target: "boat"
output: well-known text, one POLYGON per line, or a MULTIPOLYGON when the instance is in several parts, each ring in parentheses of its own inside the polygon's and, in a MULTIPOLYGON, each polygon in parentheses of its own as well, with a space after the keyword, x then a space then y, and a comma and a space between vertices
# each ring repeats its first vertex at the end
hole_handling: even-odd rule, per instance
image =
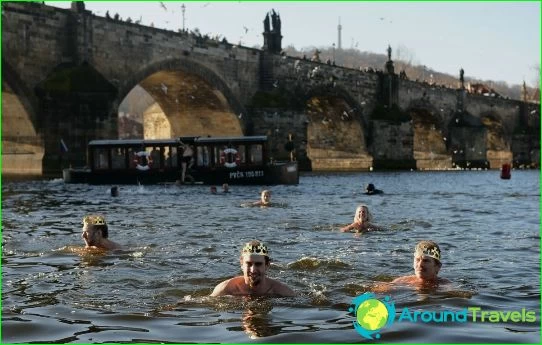
POLYGON ((87 167, 63 169, 63 178, 66 183, 114 184, 144 184, 173 183, 218 185, 225 183, 236 185, 256 185, 299 184, 298 166, 296 161, 274 161, 269 156, 266 136, 242 136, 238 137, 183 137, 168 139, 148 139, 91 140, 87 146, 87 167), (183 182, 183 169, 185 173, 183 182))

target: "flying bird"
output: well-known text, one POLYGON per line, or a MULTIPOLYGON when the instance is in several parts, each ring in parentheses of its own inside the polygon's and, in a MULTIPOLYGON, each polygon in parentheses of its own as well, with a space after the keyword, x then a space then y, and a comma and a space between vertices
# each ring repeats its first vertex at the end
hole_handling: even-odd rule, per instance
POLYGON ((166 94, 167 96, 167 90, 168 90, 167 86, 163 83, 161 83, 161 88, 165 95, 166 94))
POLYGON ((245 34, 250 30, 245 26, 243 26, 244 30, 245 30, 245 34))
POLYGON ((160 2, 160 6, 166 11, 167 11, 167 8, 163 2, 160 2))

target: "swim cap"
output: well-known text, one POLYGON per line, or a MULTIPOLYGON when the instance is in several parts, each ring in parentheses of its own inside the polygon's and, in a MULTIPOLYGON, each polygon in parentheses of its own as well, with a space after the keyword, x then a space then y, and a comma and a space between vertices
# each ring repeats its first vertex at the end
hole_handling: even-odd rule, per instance
POLYGON ((269 252, 267 246, 262 243, 257 242, 253 241, 254 242, 250 242, 246 243, 242 250, 242 254, 257 255, 269 256, 269 252))
POLYGON ((100 215, 88 215, 84 217, 83 218, 82 223, 85 225, 106 225, 106 222, 104 217, 100 215))
POLYGON ((415 249, 415 255, 419 256, 423 256, 423 255, 431 257, 435 259, 440 262, 441 258, 441 252, 439 246, 435 242, 431 241, 422 241, 417 244, 417 245, 415 249))

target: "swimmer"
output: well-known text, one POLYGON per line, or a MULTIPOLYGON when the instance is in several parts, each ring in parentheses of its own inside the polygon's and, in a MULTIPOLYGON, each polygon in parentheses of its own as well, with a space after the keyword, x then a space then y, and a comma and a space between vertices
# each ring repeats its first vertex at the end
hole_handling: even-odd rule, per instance
POLYGON ((372 220, 372 216, 369 211, 368 207, 364 204, 360 204, 357 208, 355 214, 354 220, 352 224, 346 226, 340 229, 341 232, 364 232, 378 230, 383 230, 383 228, 370 223, 372 220))
POLYGON ((215 187, 214 185, 210 187, 210 190, 211 194, 217 194, 217 190, 216 185, 215 187))
POLYGON ((245 244, 241 250, 240 263, 243 275, 232 278, 222 282, 216 286, 210 296, 220 296, 227 295, 244 296, 248 295, 253 296, 277 296, 281 297, 294 296, 295 292, 283 283, 267 277, 267 272, 270 266, 270 260, 268 248, 261 242, 254 240, 245 244))
POLYGON ((112 197, 117 197, 119 194, 119 190, 117 186, 113 186, 112 188, 111 186, 110 193, 112 197))
POLYGON ((442 266, 441 259, 441 251, 437 243, 430 241, 420 241, 416 246, 414 254, 413 266, 415 273, 414 275, 399 277, 392 281, 392 284, 424 285, 434 285, 451 283, 447 279, 438 277, 438 274, 442 266))
POLYGON ((265 190, 261 192, 261 196, 260 200, 253 203, 252 202, 252 206, 271 206, 271 191, 267 190, 265 190))
POLYGON ((383 192, 384 191, 375 188, 374 184, 370 183, 368 185, 367 183, 365 190, 365 194, 369 195, 378 194, 382 194, 383 192))
POLYGON ((82 238, 84 239, 87 249, 104 249, 108 250, 119 249, 120 245, 108 239, 108 227, 104 217, 100 215, 88 215, 83 218, 83 229, 82 238))
POLYGON ((229 189, 229 185, 226 183, 225 182, 222 186, 222 192, 225 193, 230 193, 229 189))

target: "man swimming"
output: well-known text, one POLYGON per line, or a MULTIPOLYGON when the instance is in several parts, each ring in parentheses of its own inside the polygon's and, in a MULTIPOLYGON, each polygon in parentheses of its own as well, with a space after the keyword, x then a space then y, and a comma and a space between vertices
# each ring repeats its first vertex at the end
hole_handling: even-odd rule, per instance
POLYGON ((84 240, 86 245, 85 247, 89 249, 107 249, 105 250, 119 249, 120 245, 108 239, 108 227, 104 217, 100 215, 88 215, 83 218, 83 222, 82 237, 84 240))
POLYGON ((413 263, 413 267, 415 271, 414 275, 399 277, 392 281, 391 283, 417 285, 434 285, 450 283, 447 279, 438 277, 438 274, 442 266, 441 259, 441 251, 437 243, 430 241, 420 241, 415 248, 413 263))
POLYGON ((232 278, 222 282, 216 286, 211 294, 213 296, 233 295, 237 296, 241 295, 260 296, 277 296, 281 297, 294 296, 295 292, 282 282, 266 277, 270 266, 270 260, 268 248, 261 242, 254 240, 245 244, 241 250, 240 263, 243 275, 232 278))

